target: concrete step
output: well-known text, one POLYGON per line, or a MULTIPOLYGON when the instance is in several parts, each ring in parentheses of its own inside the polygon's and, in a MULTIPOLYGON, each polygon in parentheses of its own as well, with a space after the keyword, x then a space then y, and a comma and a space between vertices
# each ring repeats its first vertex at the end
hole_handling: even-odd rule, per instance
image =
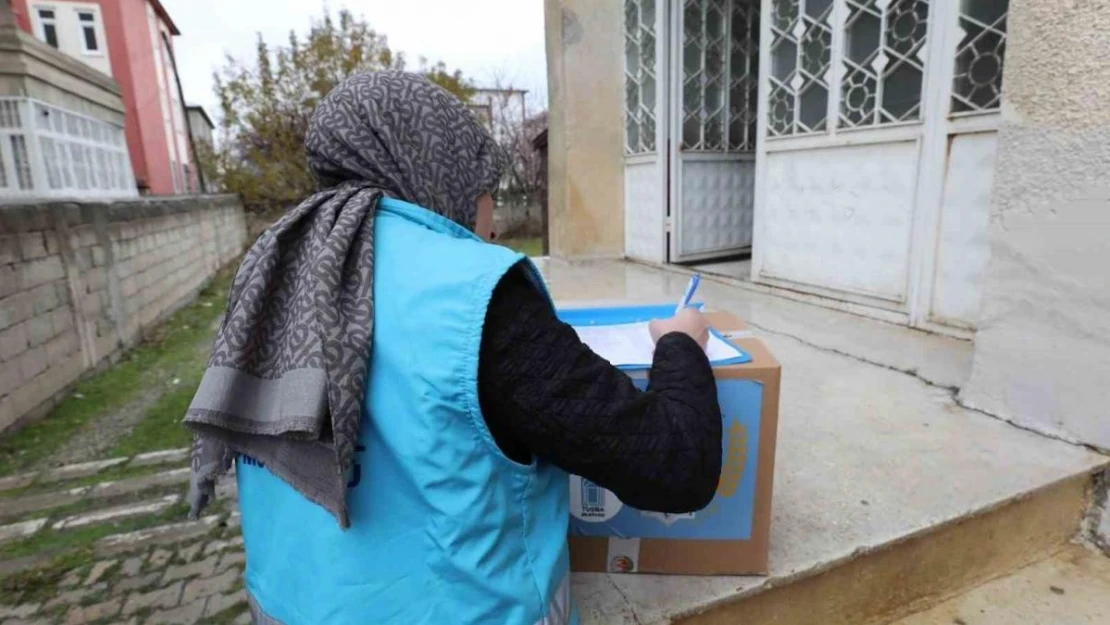
POLYGON ((188 466, 175 469, 61 490, 52 490, 0 499, 0 519, 10 519, 37 512, 43 512, 88 501, 105 500, 139 494, 150 490, 171 488, 188 484, 190 473, 188 466))
POLYGON ((210 534, 219 527, 222 520, 221 515, 208 515, 199 519, 155 526, 131 532, 111 535, 98 540, 93 548, 98 557, 105 557, 145 550, 153 546, 164 547, 188 542, 210 534))
MULTIPOLYGON (((922 489, 912 481, 889 475, 880 483, 845 482, 841 488, 807 470, 811 484, 792 482, 781 469, 772 532, 771 574, 766 577, 695 577, 577 574, 573 586, 585 624, 661 625, 665 623, 699 624, 772 623, 776 625, 866 625, 882 623, 932 605, 940 598, 957 593, 1056 553, 1079 534, 1093 496, 1092 467, 1079 467, 1075 471, 1030 490, 990 496, 972 485, 984 476, 952 467, 952 473, 935 477, 943 484, 922 489), (824 483, 829 491, 816 492, 824 483)), ((859 478, 880 478, 881 467, 874 467, 859 478)), ((837 467, 816 460, 816 467, 837 471, 837 467)), ((911 454, 902 465, 920 466, 911 454)), ((894 472, 905 478, 904 470, 888 466, 894 472)), ((876 457, 878 463, 895 460, 876 457)))
POLYGON ((1069 546, 1048 558, 1006 576, 991 581, 927 610, 896 621, 890 625, 1102 625, 1110 622, 1110 558, 1098 552, 1076 545, 1069 546))
MULTIPOLYGON (((74 554, 78 549, 91 548, 96 558, 107 558, 147 551, 151 548, 171 548, 220 535, 232 542, 232 546, 241 547, 240 528, 240 516, 234 504, 230 504, 232 511, 209 514, 198 519, 151 525, 137 530, 107 535, 90 544, 60 549, 49 549, 26 556, 0 560, 0 579, 32 571, 52 568, 58 560, 74 554)), ((12 525, 0 528, 0 539, 6 531, 17 533, 16 539, 30 538, 37 532, 48 527, 48 519, 37 519, 18 526, 12 525)))
MULTIPOLYGON (((764 339, 783 367, 769 575, 765 577, 693 577, 591 574, 575 574, 573 588, 585 624, 626 625, 772 623, 776 625, 870 625, 894 620, 1051 555, 1081 533, 1094 501, 1105 503, 1106 479, 1095 479, 1110 466, 1110 459, 1083 448, 1026 431, 958 404, 953 390, 962 380, 966 344, 705 280, 698 298, 753 322, 754 335, 764 339)), ((687 278, 641 266, 613 262, 568 264, 549 260, 542 269, 559 304, 574 296, 607 301, 678 301, 687 278)))
POLYGON ((39 517, 0 526, 0 545, 34 538, 39 533, 47 530, 55 532, 74 530, 102 524, 113 524, 126 520, 158 515, 168 510, 180 502, 183 497, 179 494, 172 494, 161 497, 119 505, 91 507, 72 514, 61 516, 55 519, 48 517, 39 517))
MULTIPOLYGON (((107 481, 66 490, 51 491, 0 499, 7 508, 0 512, 0 517, 20 515, 26 517, 0 526, 0 545, 34 539, 42 532, 58 532, 76 530, 91 526, 115 524, 127 520, 158 517, 181 502, 190 475, 188 467, 112 481, 107 481)), ((233 472, 216 483, 217 503, 234 505, 237 497, 237 485, 233 472)), ((238 524, 237 511, 230 523, 238 524)), ((15 566, 11 570, 22 570, 22 566, 15 566)))
POLYGON ((130 457, 120 457, 59 466, 37 471, 33 471, 0 477, 0 493, 6 493, 28 489, 37 485, 52 484, 88 478, 104 473, 112 469, 133 469, 138 468, 180 465, 188 462, 190 450, 186 447, 149 452, 130 457))
POLYGON ((105 523, 115 523, 123 520, 160 514, 177 504, 181 499, 181 495, 176 494, 137 503, 92 510, 68 516, 58 520, 51 524, 53 531, 70 530, 105 523))

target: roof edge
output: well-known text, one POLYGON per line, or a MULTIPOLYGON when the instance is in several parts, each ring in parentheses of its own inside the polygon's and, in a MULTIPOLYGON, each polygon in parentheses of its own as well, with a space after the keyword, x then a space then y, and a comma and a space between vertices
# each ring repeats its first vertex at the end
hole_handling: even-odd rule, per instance
POLYGON ((160 0, 148 0, 151 4, 156 12, 168 26, 171 34, 178 37, 181 33, 166 10, 161 3, 160 0))

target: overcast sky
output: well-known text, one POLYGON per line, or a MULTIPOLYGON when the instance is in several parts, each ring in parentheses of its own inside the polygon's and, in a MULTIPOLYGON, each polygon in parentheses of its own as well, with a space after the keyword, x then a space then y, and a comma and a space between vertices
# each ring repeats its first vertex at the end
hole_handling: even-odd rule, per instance
MULTIPOLYGON (((517 87, 532 91, 530 108, 538 104, 546 108, 546 75, 542 0, 334 0, 327 3, 333 14, 344 7, 365 18, 376 31, 387 35, 391 49, 404 52, 414 65, 421 54, 433 61, 442 60, 452 69, 458 68, 482 86, 500 75, 517 87)), ((212 70, 222 66, 226 54, 253 60, 257 32, 270 44, 286 43, 289 29, 305 32, 313 19, 321 17, 324 4, 321 0, 161 0, 182 34, 174 42, 186 100, 203 105, 214 118, 219 112, 212 90, 212 70)))

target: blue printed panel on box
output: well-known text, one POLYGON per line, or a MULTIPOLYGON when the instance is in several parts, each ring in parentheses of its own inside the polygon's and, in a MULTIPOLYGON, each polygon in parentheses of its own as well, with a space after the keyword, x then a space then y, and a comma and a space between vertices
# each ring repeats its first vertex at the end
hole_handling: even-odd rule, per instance
MULTIPOLYGON (((717 386, 723 421, 722 474, 716 495, 707 508, 696 513, 679 515, 642 511, 625 505, 610 491, 577 476, 571 476, 570 493, 571 514, 570 531, 571 536, 722 540, 747 540, 751 538, 754 510, 763 390, 761 382, 747 379, 718 379, 717 386)), ((674 313, 674 305, 559 310, 558 317, 571 326, 590 326, 632 323, 671 317, 674 313)), ((648 381, 642 372, 629 371, 637 388, 646 389, 648 381)), ((742 358, 717 365, 750 362, 750 356, 742 352, 742 358)))
MULTIPOLYGON (((612 493, 578 476, 571 476, 570 496, 571 510, 570 534, 577 536, 595 536, 625 538, 647 538, 748 540, 751 534, 755 494, 763 385, 754 380, 718 380, 717 386, 723 417, 723 470, 716 496, 705 510, 687 515, 673 515, 641 511, 625 505, 612 493)), ((633 380, 641 388, 646 387, 647 379, 633 380)))

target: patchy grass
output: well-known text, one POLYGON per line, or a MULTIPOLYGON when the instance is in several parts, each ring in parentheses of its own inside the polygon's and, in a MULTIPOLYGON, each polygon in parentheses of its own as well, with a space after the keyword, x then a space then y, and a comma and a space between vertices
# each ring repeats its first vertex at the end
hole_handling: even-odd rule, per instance
POLYGON ((543 243, 542 238, 519 238, 500 240, 497 241, 499 244, 531 257, 542 256, 543 243))
POLYGON ((179 384, 160 398, 148 411, 146 417, 125 437, 113 449, 111 456, 131 456, 151 451, 174 448, 189 447, 192 441, 192 434, 180 423, 199 384, 205 368, 205 360, 199 359, 179 373, 179 384))
POLYGON ((124 407, 146 389, 168 387, 172 389, 158 401, 151 412, 160 425, 137 429, 135 434, 119 444, 121 448, 145 451, 187 445, 188 437, 182 432, 171 433, 163 425, 171 411, 181 404, 180 395, 187 393, 188 383, 194 381, 197 370, 203 368, 206 354, 197 349, 198 344, 212 339, 214 323, 225 309, 227 292, 233 275, 233 268, 221 272, 192 305, 183 309, 149 332, 140 345, 128 353, 114 366, 81 382, 73 394, 56 407, 46 419, 23 427, 13 434, 0 437, 0 475, 23 471, 46 460, 91 421, 124 407), (155 444, 154 436, 166 436, 166 442, 155 444))
POLYGON ((93 553, 91 547, 59 552, 48 565, 17 573, 0 579, 0 604, 38 603, 54 598, 58 593, 58 587, 64 577, 72 571, 85 571, 93 560, 93 553))

